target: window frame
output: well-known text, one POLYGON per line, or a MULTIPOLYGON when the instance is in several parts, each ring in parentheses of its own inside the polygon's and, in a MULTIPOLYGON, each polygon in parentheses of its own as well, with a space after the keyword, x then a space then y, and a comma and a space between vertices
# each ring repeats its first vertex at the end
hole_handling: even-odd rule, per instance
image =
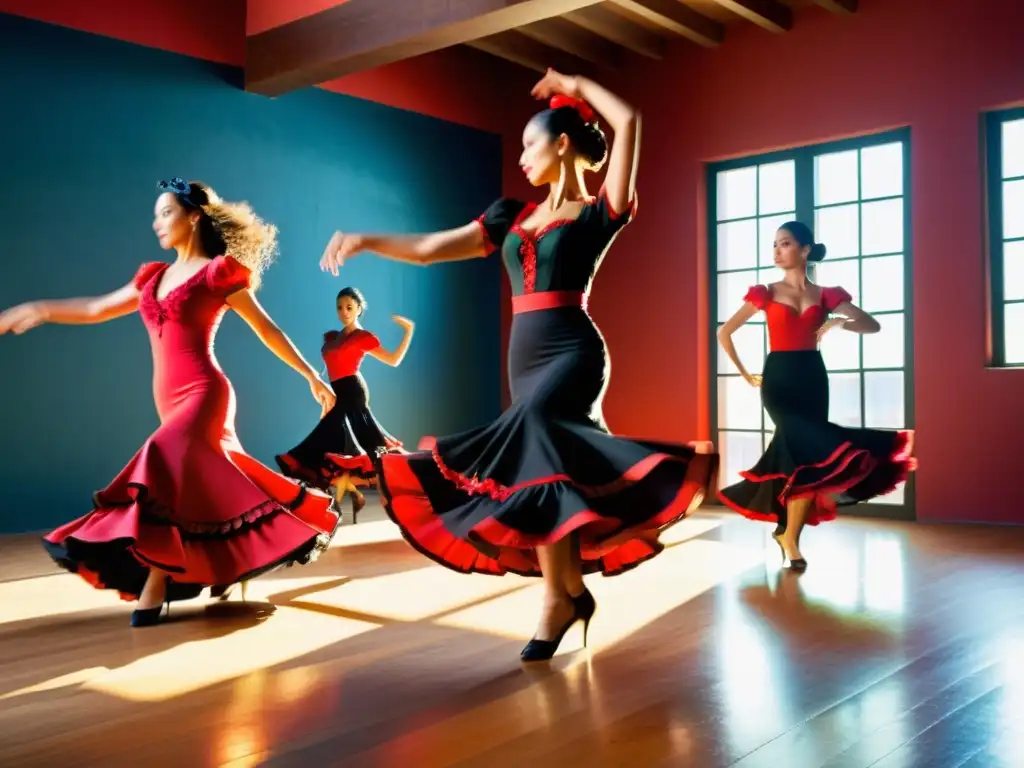
POLYGON ((989 317, 987 363, 990 368, 1024 369, 1024 363, 1006 363, 1005 308, 1008 304, 1024 303, 1024 299, 1007 301, 1004 297, 1004 277, 1003 198, 1002 185, 1007 181, 1024 179, 1024 175, 1004 180, 1002 176, 1002 127, 1005 123, 1024 119, 1024 107, 985 112, 982 116, 981 124, 985 169, 986 223, 988 258, 988 281, 989 317))
MULTIPOLYGON (((816 207, 830 207, 815 205, 814 158, 819 155, 871 147, 898 142, 903 143, 903 231, 904 245, 902 254, 904 269, 903 294, 904 336, 904 363, 902 369, 904 376, 904 429, 913 430, 915 422, 913 285, 913 235, 911 223, 912 199, 911 179, 912 157, 912 135, 909 127, 834 141, 812 144, 705 164, 706 178, 709 303, 711 319, 709 325, 710 419, 712 435, 716 446, 720 445, 721 431, 755 431, 751 430, 719 430, 718 389, 719 372, 717 331, 720 325, 718 319, 718 264, 717 173, 788 160, 794 160, 796 218, 801 221, 814 222, 816 207)), ((905 483, 903 504, 865 502, 845 508, 847 515, 909 521, 916 521, 916 498, 914 472, 905 483)), ((860 378, 862 424, 865 409, 863 343, 861 343, 860 378)), ((856 256, 859 268, 866 259, 881 257, 890 254, 873 254, 856 256)), ((874 198, 866 201, 858 198, 857 203, 874 202, 874 198)), ((891 370, 871 368, 869 372, 891 370)))

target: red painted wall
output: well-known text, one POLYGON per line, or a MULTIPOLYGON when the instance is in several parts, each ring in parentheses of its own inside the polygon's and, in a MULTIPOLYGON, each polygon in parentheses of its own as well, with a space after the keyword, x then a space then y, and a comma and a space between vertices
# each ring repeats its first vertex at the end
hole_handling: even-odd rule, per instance
POLYGON ((746 24, 729 30, 725 46, 709 51, 682 45, 666 62, 627 73, 633 97, 645 111, 639 215, 610 255, 597 282, 592 306, 610 344, 614 365, 606 413, 614 430, 670 438, 708 437, 708 263, 703 162, 907 125, 911 127, 913 271, 918 520, 1024 523, 1016 486, 1024 443, 1024 371, 985 369, 987 312, 983 179, 979 141, 979 112, 1024 99, 1024 4, 1018 0, 861 0, 859 14, 843 18, 813 7, 797 14, 793 32, 776 36, 746 24), (655 75, 672 83, 671 90, 656 85, 655 75))

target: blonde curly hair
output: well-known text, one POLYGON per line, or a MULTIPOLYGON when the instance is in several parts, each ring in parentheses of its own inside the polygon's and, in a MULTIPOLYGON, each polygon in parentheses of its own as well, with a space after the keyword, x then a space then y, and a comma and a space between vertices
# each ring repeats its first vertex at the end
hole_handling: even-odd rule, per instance
POLYGON ((204 249, 209 256, 229 255, 251 271, 250 286, 255 291, 261 282, 262 275, 273 262, 278 252, 278 230, 276 226, 261 219, 247 202, 230 202, 224 200, 205 182, 191 180, 187 183, 190 189, 186 194, 176 189, 171 189, 179 203, 187 210, 199 210, 202 214, 199 225, 199 236, 204 249))

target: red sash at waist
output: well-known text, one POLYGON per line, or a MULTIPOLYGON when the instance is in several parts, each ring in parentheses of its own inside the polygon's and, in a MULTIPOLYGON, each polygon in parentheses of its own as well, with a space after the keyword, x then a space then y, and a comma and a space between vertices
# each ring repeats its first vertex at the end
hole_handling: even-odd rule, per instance
POLYGON ((546 291, 521 295, 512 297, 512 306, 514 314, 566 307, 576 307, 586 310, 588 296, 582 291, 546 291))

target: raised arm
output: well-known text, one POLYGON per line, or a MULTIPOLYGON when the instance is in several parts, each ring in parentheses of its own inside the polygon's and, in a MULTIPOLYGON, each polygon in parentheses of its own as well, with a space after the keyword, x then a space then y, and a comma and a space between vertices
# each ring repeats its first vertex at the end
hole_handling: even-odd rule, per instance
POLYGON ((378 346, 368 351, 371 356, 393 367, 400 365, 407 353, 412 338, 414 333, 414 323, 409 319, 396 315, 392 315, 392 319, 398 324, 404 328, 405 332, 402 340, 394 351, 389 351, 380 346, 378 346))
POLYGON ((320 269, 336 276, 347 259, 363 251, 369 251, 388 259, 423 266, 443 262, 458 261, 487 256, 489 252, 482 228, 475 221, 457 228, 428 234, 400 235, 384 235, 335 233, 328 244, 320 261, 320 269))
POLYGON ((21 304, 0 313, 0 334, 9 333, 21 334, 43 323, 81 325, 102 323, 134 312, 138 308, 140 289, 132 282, 110 293, 94 297, 34 301, 21 304))
POLYGON ((759 308, 748 299, 717 331, 717 337, 720 344, 730 359, 747 382, 757 387, 760 383, 759 377, 749 373, 739 358, 731 336, 758 312, 759 308))
POLYGON ((264 345, 280 359, 304 377, 309 384, 313 394, 325 411, 333 407, 335 399, 334 392, 321 380, 317 371, 304 358, 300 352, 264 309, 249 289, 243 289, 230 294, 226 299, 229 306, 236 311, 249 326, 264 345))
POLYGON ((608 90, 585 77, 576 77, 580 98, 589 103, 608 123, 614 133, 604 184, 607 201, 612 210, 620 213, 626 210, 634 201, 640 147, 641 117, 639 111, 608 90))
POLYGON ((549 69, 544 78, 534 86, 533 95, 541 99, 547 99, 557 92, 587 102, 605 121, 611 128, 614 135, 604 185, 607 202, 613 211, 622 213, 634 202, 640 145, 641 119, 639 111, 604 87, 585 77, 579 76, 568 76, 549 69))

